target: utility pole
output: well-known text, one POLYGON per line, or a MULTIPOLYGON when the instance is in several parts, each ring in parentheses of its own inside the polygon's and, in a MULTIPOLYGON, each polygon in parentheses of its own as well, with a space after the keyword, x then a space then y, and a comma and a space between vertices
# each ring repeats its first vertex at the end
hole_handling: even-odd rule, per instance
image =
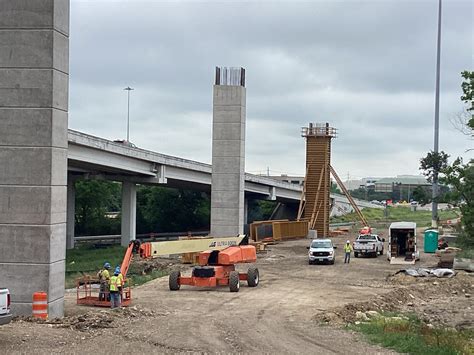
MULTIPOLYGON (((437 55, 436 78, 435 101, 434 133, 434 153, 437 155, 439 151, 439 103, 440 81, 440 67, 441 45, 441 29, 442 7, 442 0, 439 0, 438 17, 437 47, 437 55)), ((438 172, 436 166, 433 173, 432 194, 432 227, 437 229, 438 225, 438 204, 436 200, 438 196, 438 172)))
POLYGON ((127 91, 128 100, 127 101, 127 142, 129 142, 129 125, 130 101, 130 91, 135 90, 129 86, 123 89, 127 91))

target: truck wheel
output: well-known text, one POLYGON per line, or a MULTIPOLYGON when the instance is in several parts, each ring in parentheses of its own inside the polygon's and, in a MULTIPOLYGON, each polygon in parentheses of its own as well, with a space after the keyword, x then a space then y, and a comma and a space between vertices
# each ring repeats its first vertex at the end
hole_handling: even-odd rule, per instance
POLYGON ((379 255, 383 255, 384 253, 384 249, 382 248, 379 254, 379 255))
POLYGON ((359 253, 355 252, 354 253, 354 257, 357 258, 359 257, 359 253))
POLYGON ((333 258, 333 260, 329 263, 332 265, 336 264, 335 263, 335 258, 333 258))
POLYGON ((251 267, 253 268, 249 268, 247 274, 247 282, 249 287, 256 287, 259 283, 259 272, 257 268, 251 267))
POLYGON ((240 288, 240 284, 239 275, 238 271, 231 271, 229 275, 229 284, 230 292, 238 292, 240 288))
POLYGON ((176 291, 180 289, 180 284, 179 280, 180 276, 180 271, 171 271, 170 275, 169 276, 169 287, 171 291, 176 291))

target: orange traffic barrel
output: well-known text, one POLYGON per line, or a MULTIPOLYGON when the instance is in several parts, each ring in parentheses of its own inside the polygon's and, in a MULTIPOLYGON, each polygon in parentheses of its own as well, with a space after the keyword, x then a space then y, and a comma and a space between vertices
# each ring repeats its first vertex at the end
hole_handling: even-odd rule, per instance
POLYGON ((35 292, 33 295, 33 302, 32 309, 33 317, 38 318, 47 319, 48 315, 47 293, 45 292, 35 292))

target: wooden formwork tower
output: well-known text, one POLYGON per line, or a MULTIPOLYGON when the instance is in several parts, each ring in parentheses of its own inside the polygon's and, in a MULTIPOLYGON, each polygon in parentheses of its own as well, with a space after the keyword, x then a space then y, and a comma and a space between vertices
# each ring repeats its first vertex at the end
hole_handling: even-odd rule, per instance
POLYGON ((332 138, 335 138, 337 130, 327 123, 323 124, 316 124, 310 123, 308 127, 303 127, 302 132, 302 136, 306 138, 306 174, 304 190, 304 196, 300 205, 300 214, 304 213, 304 218, 309 220, 309 228, 317 230, 318 237, 323 237, 328 236, 329 229, 330 205, 330 192, 331 188, 330 171, 331 143, 332 138))

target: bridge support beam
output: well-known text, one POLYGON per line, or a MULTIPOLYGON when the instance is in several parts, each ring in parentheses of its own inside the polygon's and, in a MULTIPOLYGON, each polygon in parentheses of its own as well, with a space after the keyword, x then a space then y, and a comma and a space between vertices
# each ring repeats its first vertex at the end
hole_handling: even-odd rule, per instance
POLYGON ((136 196, 137 188, 136 184, 130 182, 124 181, 122 184, 122 198, 121 221, 121 246, 128 246, 129 242, 136 239, 136 196))
POLYGON ((216 78, 213 95, 213 127, 211 205, 211 236, 233 236, 243 233, 244 217, 244 202, 245 128, 246 106, 245 70, 241 68, 216 68, 216 78))
POLYGON ((48 295, 47 305, 50 318, 63 316, 64 299, 66 226, 68 83, 69 59, 69 0, 1 0, 0 6, 0 202, 0 285, 10 288, 13 315, 32 315, 32 294, 37 291, 46 291, 48 295))
POLYGON ((75 239, 74 241, 75 233, 75 179, 69 174, 67 182, 67 222, 66 249, 73 249, 75 245, 75 239))

